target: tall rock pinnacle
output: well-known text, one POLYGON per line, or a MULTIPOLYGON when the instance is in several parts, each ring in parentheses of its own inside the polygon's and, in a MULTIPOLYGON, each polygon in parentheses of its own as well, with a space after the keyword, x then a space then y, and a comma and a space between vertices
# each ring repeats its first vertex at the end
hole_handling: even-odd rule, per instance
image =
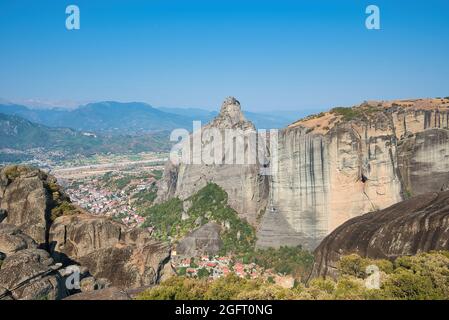
POLYGON ((233 97, 227 97, 224 101, 221 107, 220 113, 208 126, 212 127, 221 128, 229 128, 250 129, 254 129, 254 125, 244 117, 241 106, 239 101, 233 97))

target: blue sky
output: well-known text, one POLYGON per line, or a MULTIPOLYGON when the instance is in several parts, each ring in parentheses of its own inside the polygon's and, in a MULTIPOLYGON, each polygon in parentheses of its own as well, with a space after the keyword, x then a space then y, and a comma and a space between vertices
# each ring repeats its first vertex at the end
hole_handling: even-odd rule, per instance
POLYGON ((232 95, 238 98, 246 109, 256 111, 281 110, 320 110, 339 105, 351 105, 365 100, 441 96, 449 96, 449 1, 349 0, 272 1, 230 0, 142 0, 136 1, 102 0, 42 1, 0 0, 0 97, 12 100, 32 99, 85 101, 100 100, 143 101, 158 106, 217 108, 226 96, 232 95), (78 5, 81 12, 81 30, 69 31, 65 28, 65 7, 70 4, 78 5), (381 30, 366 30, 365 25, 365 8, 370 4, 379 5, 381 12, 381 30))

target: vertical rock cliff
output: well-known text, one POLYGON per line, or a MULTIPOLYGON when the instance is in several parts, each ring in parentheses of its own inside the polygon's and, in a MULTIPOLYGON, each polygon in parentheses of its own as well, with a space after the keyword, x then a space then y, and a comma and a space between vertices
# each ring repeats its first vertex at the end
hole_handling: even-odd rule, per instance
MULTIPOLYGON (((260 174, 260 165, 256 158, 256 163, 250 163, 246 161, 251 148, 250 143, 251 136, 255 133, 255 127, 251 122, 246 120, 241 110, 240 103, 234 98, 230 97, 224 101, 220 113, 213 121, 202 128, 203 132, 209 129, 218 129, 222 139, 222 159, 217 163, 210 164, 200 163, 180 163, 176 165, 170 162, 167 164, 163 180, 159 186, 158 201, 162 201, 174 197, 178 197, 184 200, 204 187, 210 182, 216 183, 228 193, 228 204, 250 223, 256 226, 259 217, 265 212, 266 204, 268 197, 268 182, 267 177, 260 174), (234 143, 226 144, 233 149, 228 151, 225 146, 226 130, 234 135, 233 140, 242 139, 243 143, 241 153, 234 143), (238 163, 238 157, 245 159, 245 164, 238 163)), ((204 151, 210 142, 204 135, 199 137, 204 151)), ((195 139, 193 134, 190 138, 193 145, 195 139)), ((192 154, 196 151, 191 147, 192 154)))
MULTIPOLYGON (((270 176, 260 176, 261 165, 177 165, 168 164, 159 194, 161 200, 176 196, 185 198, 197 191, 209 181, 217 183, 229 194, 230 203, 235 210, 258 228, 257 247, 274 247, 300 244, 309 249, 315 248, 324 237, 347 220, 365 213, 383 209, 414 195, 448 189, 449 182, 449 99, 419 99, 398 101, 366 102, 353 108, 339 108, 303 119, 278 132, 277 143, 272 145, 268 151, 273 156, 269 163, 270 176)), ((244 120, 240 110, 240 104, 232 97, 224 102, 220 115, 205 127, 228 128, 253 128, 252 124, 244 120)))
POLYGON ((429 100, 423 100, 365 103, 355 108, 336 108, 329 112, 310 117, 293 124, 279 133, 278 152, 279 156, 278 167, 272 174, 271 193, 276 210, 268 212, 264 215, 258 234, 258 247, 300 244, 310 249, 315 248, 324 237, 347 220, 365 213, 383 209, 414 195, 435 191, 445 190, 449 182, 448 100, 429 100))
POLYGON ((23 166, 7 166, 0 169, 0 299, 60 299, 73 292, 74 288, 67 288, 66 280, 74 271, 73 267, 78 266, 80 275, 80 291, 94 290, 108 286, 112 286, 123 289, 134 289, 156 284, 170 271, 164 268, 171 257, 171 249, 168 244, 155 241, 145 229, 129 229, 124 225, 106 217, 93 216, 71 204, 70 199, 62 191, 54 177, 34 168, 23 166))

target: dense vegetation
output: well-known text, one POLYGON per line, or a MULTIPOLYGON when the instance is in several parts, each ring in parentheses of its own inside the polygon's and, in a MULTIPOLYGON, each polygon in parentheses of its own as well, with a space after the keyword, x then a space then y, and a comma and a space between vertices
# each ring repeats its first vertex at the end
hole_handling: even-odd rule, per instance
POLYGON ((146 208, 150 207, 154 202, 157 196, 157 189, 156 182, 153 182, 151 185, 149 190, 142 190, 132 196, 133 204, 138 210, 139 211, 143 210, 146 208))
POLYGON ((160 204, 157 204, 145 210, 144 215, 146 219, 142 227, 147 227, 151 226, 155 228, 154 233, 155 237, 161 240, 168 240, 178 235, 178 231, 180 227, 181 221, 181 215, 183 207, 182 201, 177 198, 173 198, 169 200, 160 204))
POLYGON ((155 229, 155 234, 159 239, 164 240, 172 239, 175 240, 179 239, 194 229, 207 223, 213 221, 223 226, 221 234, 221 238, 223 242, 223 247, 220 254, 235 253, 245 253, 253 250, 255 242, 255 229, 245 221, 239 218, 236 211, 231 208, 227 205, 228 198, 227 193, 216 184, 210 183, 185 201, 188 208, 185 213, 185 220, 181 219, 184 208, 184 203, 179 199, 175 198, 147 209, 144 214, 147 218, 144 226, 153 226, 155 229))
POLYGON ((301 246, 291 247, 283 246, 278 249, 271 248, 265 249, 259 249, 242 256, 242 263, 254 263, 265 269, 272 269, 279 274, 287 274, 291 275, 296 279, 306 279, 310 272, 313 265, 314 257, 309 251, 303 250, 301 246))
POLYGON ((184 299, 188 300, 209 299, 231 300, 236 299, 291 299, 310 300, 333 299, 370 300, 377 299, 400 300, 449 299, 449 252, 434 252, 430 253, 422 253, 415 256, 398 257, 395 261, 365 259, 355 255, 343 257, 339 266, 339 276, 337 280, 317 278, 313 279, 306 286, 298 282, 293 289, 288 289, 260 280, 249 280, 232 275, 212 281, 193 279, 182 277, 174 277, 151 289, 141 294, 138 299, 184 299), (365 283, 367 275, 365 272, 368 265, 376 265, 380 270, 380 289, 368 289, 365 283))

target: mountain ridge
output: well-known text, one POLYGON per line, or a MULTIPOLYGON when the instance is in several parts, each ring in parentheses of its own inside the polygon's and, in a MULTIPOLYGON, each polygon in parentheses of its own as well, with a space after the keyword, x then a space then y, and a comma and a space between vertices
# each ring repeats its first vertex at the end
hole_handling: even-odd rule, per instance
MULTIPOLYGON (((9 103, 0 103, 0 113, 19 116, 36 123, 52 127, 65 127, 77 130, 86 131, 102 132, 110 134, 137 134, 181 128, 192 130, 192 121, 210 122, 219 112, 196 108, 175 108, 163 107, 157 108, 142 102, 128 102, 102 101, 82 105, 74 109, 66 109, 58 108, 42 109, 30 108, 24 105, 9 103)), ((257 128, 265 129, 280 128, 284 127, 301 116, 300 112, 296 117, 291 113, 285 116, 281 113, 273 114, 244 111, 245 116, 253 122, 257 128)))
MULTIPOLYGON (((90 132, 76 130, 68 128, 61 128, 49 127, 35 123, 16 115, 9 115, 0 113, 0 149, 5 149, 25 152, 37 148, 42 148, 47 151, 61 151, 67 154, 78 154, 89 155, 108 152, 119 153, 150 151, 168 151, 170 144, 168 137, 168 132, 163 131, 157 133, 138 135, 140 136, 129 135, 111 136, 103 134, 94 134, 90 132)), ((0 160, 13 159, 10 151, 9 156, 1 152, 0 155, 0 160)), ((28 156, 19 152, 17 161, 23 158, 27 159, 28 156)))

